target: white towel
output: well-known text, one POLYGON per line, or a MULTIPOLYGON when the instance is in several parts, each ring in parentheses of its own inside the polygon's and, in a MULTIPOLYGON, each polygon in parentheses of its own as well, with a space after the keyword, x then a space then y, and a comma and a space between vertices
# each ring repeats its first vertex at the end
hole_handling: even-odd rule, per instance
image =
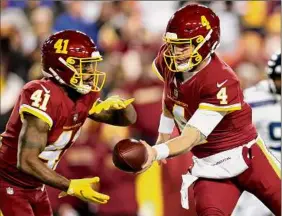
POLYGON ((189 209, 188 189, 199 177, 213 179, 225 179, 234 177, 244 172, 248 167, 248 165, 243 157, 243 151, 244 147, 250 148, 254 144, 255 144, 258 138, 242 146, 237 147, 230 150, 224 151, 217 154, 200 159, 194 156, 193 155, 193 160, 194 164, 190 172, 189 170, 186 174, 182 175, 182 184, 180 194, 181 192, 181 204, 184 209, 189 209))

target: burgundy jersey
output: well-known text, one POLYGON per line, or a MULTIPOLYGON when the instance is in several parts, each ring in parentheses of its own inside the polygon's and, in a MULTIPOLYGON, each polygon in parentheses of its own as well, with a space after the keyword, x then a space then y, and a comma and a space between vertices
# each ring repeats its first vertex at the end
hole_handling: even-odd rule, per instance
POLYGON ((256 130, 252 123, 251 108, 243 99, 243 95, 238 78, 232 69, 214 54, 212 56, 208 64, 201 70, 197 72, 187 80, 181 79, 182 74, 171 72, 167 67, 164 61, 163 54, 165 48, 164 44, 153 63, 153 69, 164 82, 164 102, 169 111, 173 114, 177 126, 180 131, 184 128, 188 120, 190 119, 197 109, 201 109, 217 111, 228 111, 226 115, 207 138, 208 143, 194 147, 191 152, 198 157, 204 157, 245 144, 258 136, 256 130))
POLYGON ((82 96, 75 102, 71 100, 63 89, 52 81, 47 79, 43 79, 41 80, 31 81, 24 86, 7 124, 5 132, 1 135, 2 139, 2 145, 0 148, 0 176, 14 184, 24 187, 37 187, 42 185, 42 183, 34 177, 25 173, 16 168, 17 161, 18 143, 19 134, 22 126, 22 118, 24 118, 24 113, 28 113, 38 117, 47 123, 50 127, 47 144, 44 150, 40 153, 39 158, 43 160, 50 168, 55 169, 58 162, 63 154, 77 138, 79 135, 81 127, 88 116, 88 113, 97 98, 98 94, 93 92, 82 96))

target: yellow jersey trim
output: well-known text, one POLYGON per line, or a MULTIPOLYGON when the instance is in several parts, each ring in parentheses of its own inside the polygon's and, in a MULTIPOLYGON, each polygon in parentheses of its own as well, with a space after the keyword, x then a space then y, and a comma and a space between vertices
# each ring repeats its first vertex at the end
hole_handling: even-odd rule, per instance
POLYGON ((164 80, 162 76, 158 70, 155 64, 155 59, 152 64, 152 69, 153 71, 162 82, 164 82, 164 80))
POLYGON ((258 145, 264 154, 274 171, 277 175, 279 178, 280 180, 281 178, 281 168, 280 168, 278 160, 269 152, 264 143, 262 139, 259 139, 257 142, 258 145))
POLYGON ((200 103, 199 108, 200 109, 208 110, 213 111, 232 111, 241 110, 242 108, 240 103, 228 106, 217 106, 212 104, 204 103, 200 103))
POLYGON ((46 113, 38 109, 25 104, 21 105, 21 106, 19 110, 19 113, 22 121, 24 118, 24 117, 23 113, 26 112, 31 114, 37 117, 45 122, 49 125, 49 130, 51 129, 53 125, 53 121, 50 116, 46 113))

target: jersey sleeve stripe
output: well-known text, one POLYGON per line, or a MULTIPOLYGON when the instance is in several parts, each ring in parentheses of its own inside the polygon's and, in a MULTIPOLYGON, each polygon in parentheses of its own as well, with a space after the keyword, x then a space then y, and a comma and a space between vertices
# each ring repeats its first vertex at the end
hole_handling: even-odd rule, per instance
POLYGON ((160 80, 164 82, 164 80, 162 76, 158 70, 155 63, 155 59, 152 64, 152 69, 153 71, 157 76, 160 80))
POLYGON ((269 152, 264 143, 262 139, 258 139, 257 143, 259 147, 262 151, 269 162, 271 166, 279 178, 280 180, 281 178, 281 170, 278 160, 269 152))
POLYGON ((204 103, 200 103, 199 105, 199 109, 209 110, 214 111, 230 111, 241 110, 241 104, 239 103, 227 106, 217 106, 212 104, 204 103))
POLYGON ((53 125, 53 121, 50 116, 46 113, 36 108, 30 106, 26 104, 23 104, 20 106, 19 113, 21 117, 22 120, 24 118, 23 113, 26 112, 31 114, 37 117, 42 120, 48 124, 50 128, 48 129, 51 129, 53 125))

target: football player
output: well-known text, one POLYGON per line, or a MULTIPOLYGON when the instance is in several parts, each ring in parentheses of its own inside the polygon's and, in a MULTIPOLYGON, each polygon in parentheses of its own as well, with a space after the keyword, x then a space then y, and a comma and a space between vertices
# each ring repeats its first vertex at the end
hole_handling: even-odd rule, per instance
POLYGON ((261 136, 265 141, 267 146, 273 155, 280 161, 281 155, 281 103, 280 105, 281 97, 281 52, 273 54, 268 62, 268 66, 267 71, 269 79, 260 81, 257 85, 249 88, 244 91, 245 101, 249 103, 252 108, 253 121, 255 124, 258 131, 261 136))
POLYGON ((54 170, 63 154, 74 142, 78 138, 81 127, 87 118, 114 125, 125 126, 133 124, 136 120, 136 113, 132 105, 133 99, 123 100, 117 96, 113 96, 103 101, 98 98, 99 92, 104 84, 106 73, 97 70, 97 65, 102 58, 92 39, 82 32, 71 30, 65 30, 52 35, 44 42, 41 52, 42 60, 42 70, 45 77, 41 80, 35 80, 28 83, 23 88, 7 124, 5 132, 1 135, 0 152, 0 208, 5 216, 19 215, 24 216, 37 215, 48 216, 52 215, 51 209, 44 184, 54 187, 62 191, 61 196, 69 195, 77 197, 82 200, 102 204, 108 203, 109 196, 95 191, 91 186, 99 182, 99 178, 68 179, 58 174, 54 170))
MULTIPOLYGON (((267 73, 268 71, 268 80, 263 80, 254 86, 249 88, 244 91, 245 101, 249 103, 252 108, 252 114, 253 120, 259 133, 266 142, 266 144, 271 153, 279 160, 281 159, 281 89, 281 52, 276 52, 278 53, 273 54, 271 58, 268 62, 267 73)), ((241 216, 256 215, 265 216, 270 215, 269 210, 260 202, 254 197, 250 193, 244 192, 240 198, 234 212, 234 216, 236 215, 241 216)))
POLYGON ((189 4, 175 12, 169 21, 163 38, 165 42, 153 63, 153 69, 164 83, 163 103, 164 107, 160 122, 158 144, 152 147, 142 140, 147 149, 148 161, 143 166, 143 172, 150 167, 153 161, 159 161, 191 151, 194 155, 193 164, 182 178, 181 197, 181 203, 184 208, 189 209, 188 188, 193 185, 196 209, 198 216, 215 215, 225 216, 231 214, 243 190, 250 192, 260 199, 275 215, 281 215, 280 172, 280 164, 267 150, 262 139, 258 135, 255 127, 252 123, 251 107, 243 99, 243 93, 238 78, 232 69, 216 55, 215 51, 219 44, 220 38, 220 21, 217 15, 209 8, 198 4, 189 4), (181 133, 179 137, 169 139, 175 123, 181 133))

